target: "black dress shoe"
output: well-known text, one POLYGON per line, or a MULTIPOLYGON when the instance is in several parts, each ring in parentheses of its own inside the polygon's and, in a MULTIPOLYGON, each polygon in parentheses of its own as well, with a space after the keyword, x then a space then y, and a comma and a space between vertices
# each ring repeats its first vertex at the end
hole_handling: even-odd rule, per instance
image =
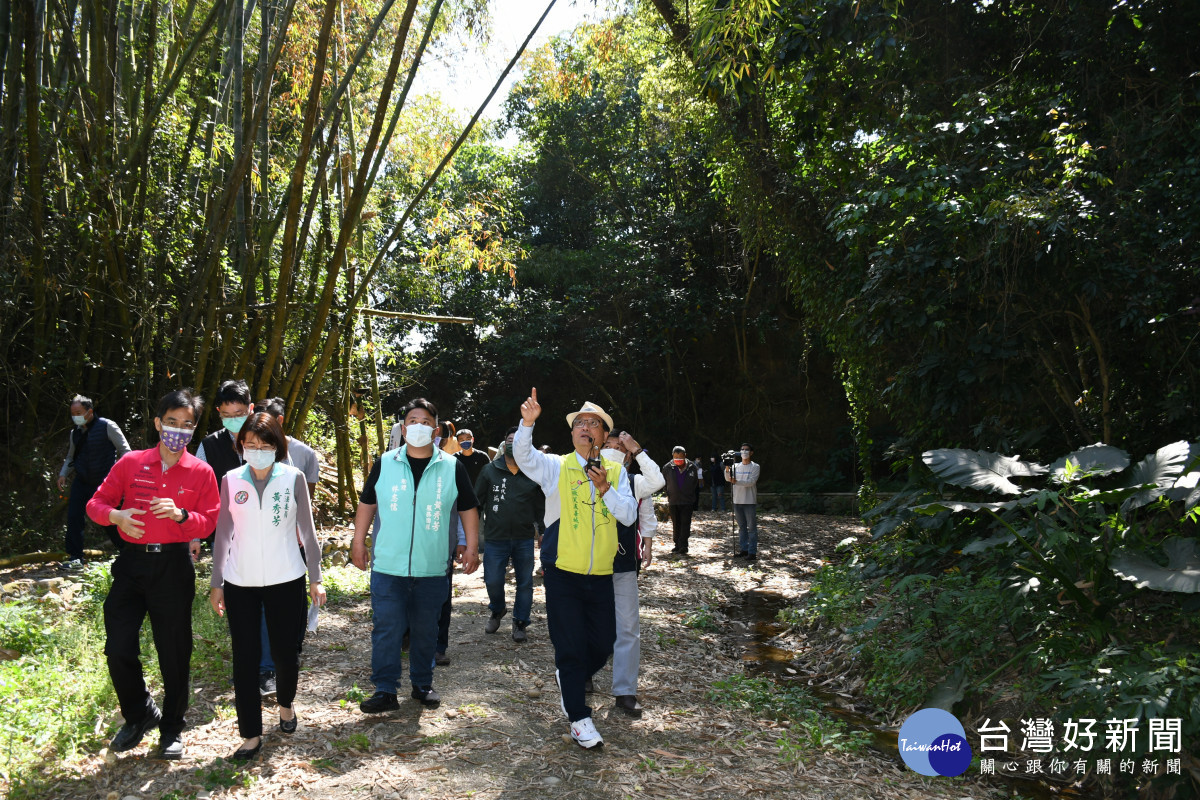
POLYGON ((258 744, 251 748, 240 748, 232 755, 231 760, 239 762, 243 762, 251 760, 257 756, 261 750, 263 745, 263 740, 260 735, 258 744))
POLYGON ((180 734, 177 733, 172 735, 163 734, 160 740, 160 745, 158 753, 159 758, 167 760, 179 760, 183 758, 184 746, 180 734))
POLYGON ((279 727, 281 731, 288 734, 294 733, 297 729, 298 721, 298 714, 297 716, 293 710, 293 717, 289 720, 284 720, 281 715, 279 727))
POLYGON ((744 550, 740 550, 732 557, 737 558, 742 558, 747 556, 748 552, 744 550))
POLYGON ((370 697, 360 703, 360 709, 363 713, 374 714, 382 713, 399 709, 399 705, 396 694, 381 691, 377 691, 370 697))
POLYGON ((440 704, 440 695, 431 687, 418 687, 414 686, 411 693, 411 697, 417 700, 427 707, 432 708, 437 708, 440 704))
POLYGON ((146 732, 157 726, 161 723, 161 715, 157 708, 153 708, 141 721, 134 723, 126 722, 110 742, 109 749, 113 752, 123 752, 135 748, 142 740, 146 732))
POLYGON ((642 718, 643 708, 638 701, 636 695, 615 696, 615 707, 624 713, 634 718, 642 718))

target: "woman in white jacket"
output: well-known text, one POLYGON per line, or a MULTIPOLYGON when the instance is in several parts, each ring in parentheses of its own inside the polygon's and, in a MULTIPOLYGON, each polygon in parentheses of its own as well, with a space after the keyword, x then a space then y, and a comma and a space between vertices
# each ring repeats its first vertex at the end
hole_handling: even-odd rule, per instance
POLYGON ((210 603, 218 615, 227 612, 232 644, 234 689, 239 731, 244 740, 232 759, 242 761, 252 759, 262 748, 262 709, 258 678, 261 649, 260 620, 265 616, 272 655, 276 665, 277 689, 281 732, 294 733, 298 720, 292 706, 297 689, 299 666, 298 641, 305 625, 305 571, 309 579, 309 593, 317 606, 326 602, 320 574, 321 551, 316 540, 310 499, 304 473, 285 463, 288 441, 275 417, 256 412, 246 420, 236 440, 246 465, 227 473, 222 479, 214 548, 210 603), (297 545, 298 533, 304 556, 297 545))

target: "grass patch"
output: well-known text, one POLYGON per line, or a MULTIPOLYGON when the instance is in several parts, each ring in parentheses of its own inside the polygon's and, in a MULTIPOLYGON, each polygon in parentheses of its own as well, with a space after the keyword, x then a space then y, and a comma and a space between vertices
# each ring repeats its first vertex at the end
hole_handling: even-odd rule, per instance
POLYGON ((696 630, 707 631, 717 631, 719 628, 715 609, 706 603, 697 608, 685 612, 683 619, 685 625, 696 630))
POLYGON ((709 699, 730 708, 748 710, 758 716, 788 721, 791 727, 776 742, 781 760, 791 763, 803 760, 805 756, 825 750, 858 752, 867 746, 871 738, 867 733, 850 729, 844 722, 823 713, 821 702, 805 689, 798 687, 780 686, 765 678, 750 677, 738 674, 714 683, 708 694, 709 699))
POLYGON ((368 594, 369 586, 369 573, 362 571, 350 564, 342 566, 322 566, 322 582, 327 594, 327 603, 332 604, 338 604, 362 600, 368 594))
MULTIPOLYGON (((93 562, 69 580, 82 585, 71 607, 49 606, 33 595, 5 599, 0 606, 0 646, 16 650, 23 655, 17 660, 0 662, 0 702, 5 712, 0 722, 0 793, 15 799, 43 796, 44 783, 54 778, 60 765, 103 748, 116 730, 117 702, 108 673, 104 652, 103 602, 111 585, 109 562, 93 562)), ((198 573, 192 620, 195 641, 192 660, 193 681, 215 684, 220 691, 229 686, 229 636, 225 620, 214 615, 208 603, 208 576, 198 573)), ((144 673, 152 694, 161 695, 161 678, 148 620, 142 626, 141 651, 144 673)))
POLYGON ((343 752, 351 751, 368 752, 371 748, 371 744, 367 735, 362 733, 354 733, 341 740, 334 740, 332 744, 338 751, 343 752))

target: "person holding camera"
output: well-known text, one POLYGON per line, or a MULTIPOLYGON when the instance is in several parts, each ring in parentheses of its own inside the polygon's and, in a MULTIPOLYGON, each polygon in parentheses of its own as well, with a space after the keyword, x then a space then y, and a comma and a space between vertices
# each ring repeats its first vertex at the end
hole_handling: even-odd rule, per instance
POLYGON ((740 450, 741 461, 726 468, 725 472, 726 478, 731 487, 732 500, 739 531, 739 549, 735 557, 746 557, 748 561, 755 561, 757 557, 757 530, 756 519, 757 485, 761 470, 760 465, 752 461, 753 449, 748 443, 742 443, 740 450))

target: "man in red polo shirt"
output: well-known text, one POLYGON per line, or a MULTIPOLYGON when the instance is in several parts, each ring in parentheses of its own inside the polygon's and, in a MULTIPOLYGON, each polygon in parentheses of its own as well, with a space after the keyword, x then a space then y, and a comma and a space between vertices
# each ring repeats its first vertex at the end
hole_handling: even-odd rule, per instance
POLYGON ((219 507, 218 489, 212 468, 185 450, 203 406, 202 399, 188 390, 175 390, 160 399, 154 424, 161 438, 157 447, 127 454, 118 461, 87 505, 88 516, 101 525, 116 525, 126 543, 111 567, 113 582, 104 606, 107 664, 125 723, 109 745, 113 752, 134 749, 152 727, 160 727, 160 758, 179 759, 183 755, 182 733, 187 705, 192 645, 191 608, 195 590, 195 577, 189 542, 212 535, 219 507), (140 629, 148 613, 163 679, 164 695, 161 713, 146 688, 139 656, 140 629))

